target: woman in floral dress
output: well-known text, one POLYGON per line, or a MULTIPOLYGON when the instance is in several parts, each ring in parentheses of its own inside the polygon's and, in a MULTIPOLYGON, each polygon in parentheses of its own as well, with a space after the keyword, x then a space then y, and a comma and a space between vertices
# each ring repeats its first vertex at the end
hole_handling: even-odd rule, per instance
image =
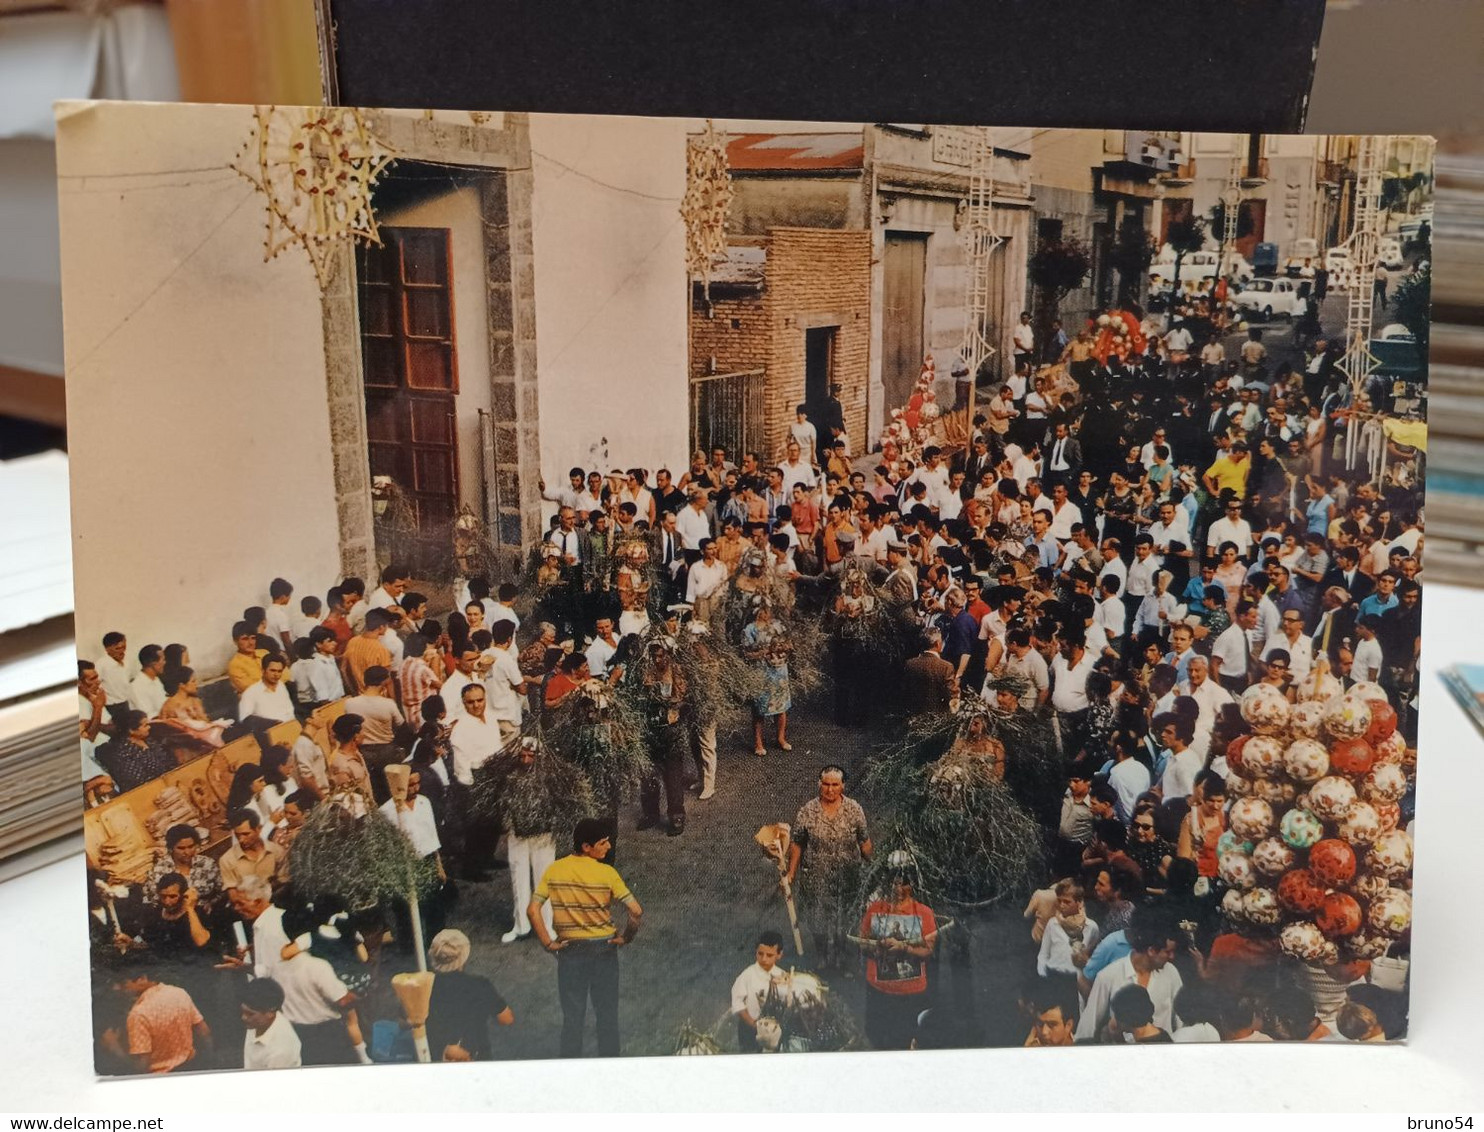
POLYGON ((761 757, 765 754, 763 731, 765 719, 775 718, 777 743, 780 750, 787 752, 793 749, 787 738, 788 712, 792 706, 788 662, 791 647, 785 626, 774 620, 771 604, 763 600, 756 608, 753 621, 744 628, 741 640, 743 655, 760 667, 763 677, 763 688, 753 701, 755 747, 754 754, 761 757))

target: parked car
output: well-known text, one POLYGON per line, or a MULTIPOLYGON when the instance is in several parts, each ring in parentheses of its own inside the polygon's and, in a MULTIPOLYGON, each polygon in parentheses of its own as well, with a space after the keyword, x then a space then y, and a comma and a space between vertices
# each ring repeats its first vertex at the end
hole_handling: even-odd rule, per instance
MULTIPOLYGON (((1209 290, 1216 279, 1221 266, 1221 253, 1216 250, 1202 250, 1186 254, 1180 265, 1180 287, 1182 292, 1189 293, 1209 290)), ((1174 280, 1175 256, 1167 244, 1148 270, 1150 290, 1156 295, 1170 291, 1174 280)), ((1229 259, 1229 278, 1234 282, 1245 283, 1255 278, 1252 266, 1240 253, 1232 252, 1229 259)))
POLYGON ((1307 238, 1301 238, 1294 241, 1287 256, 1282 260, 1282 269, 1284 274, 1291 278, 1305 277, 1311 279, 1319 262, 1319 252, 1317 240, 1307 238))
POLYGON ((1235 296, 1235 302, 1241 310, 1264 321, 1270 321, 1277 315, 1290 320, 1303 310, 1303 302, 1298 293, 1298 285, 1295 281, 1284 278, 1257 279, 1241 289, 1235 296))

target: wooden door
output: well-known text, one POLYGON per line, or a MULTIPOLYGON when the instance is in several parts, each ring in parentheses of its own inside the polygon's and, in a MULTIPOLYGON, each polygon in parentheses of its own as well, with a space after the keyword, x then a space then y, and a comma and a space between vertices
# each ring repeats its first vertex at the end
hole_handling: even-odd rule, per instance
POLYGON ((421 539, 428 549, 448 543, 448 528, 459 506, 456 410, 458 387, 449 229, 440 228, 383 227, 383 245, 358 248, 357 252, 370 474, 390 476, 412 502, 421 539))
POLYGON ((884 407, 888 418, 892 409, 905 406, 920 371, 924 355, 924 302, 927 238, 924 234, 902 233, 886 233, 884 273, 882 381, 884 388, 884 407))

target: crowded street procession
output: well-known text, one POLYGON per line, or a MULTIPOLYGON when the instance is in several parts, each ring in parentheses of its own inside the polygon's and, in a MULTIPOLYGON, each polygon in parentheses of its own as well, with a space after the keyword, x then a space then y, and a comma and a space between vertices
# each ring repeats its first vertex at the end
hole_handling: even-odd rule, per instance
POLYGON ((78 686, 88 806, 144 797, 147 842, 88 827, 96 1064, 112 1074, 377 1062, 1214 1041, 1387 1041, 1406 1035, 1425 455, 1416 430, 1394 427, 1387 389, 1350 380, 1335 303, 1312 302, 1304 332, 1264 338, 1223 282, 1146 305, 1123 303, 1051 334, 1023 315, 1012 354, 972 375, 957 358, 925 357, 917 384, 875 437, 850 436, 834 395, 796 408, 778 451, 679 451, 664 469, 584 461, 540 484, 551 525, 518 570, 487 568, 454 535, 443 555, 459 564, 456 581, 431 583, 410 559, 315 594, 270 571, 183 643, 116 632, 79 643, 78 686), (232 640, 225 681, 197 679, 190 651, 232 640))

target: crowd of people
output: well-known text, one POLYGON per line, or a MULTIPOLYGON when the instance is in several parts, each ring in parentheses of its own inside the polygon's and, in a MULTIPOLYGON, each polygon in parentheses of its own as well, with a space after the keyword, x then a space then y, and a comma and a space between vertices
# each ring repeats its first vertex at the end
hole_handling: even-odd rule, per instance
MULTIPOLYGON (((511 943, 530 936, 557 955, 563 1056, 579 1056, 590 1002, 602 1055, 620 1053, 618 951, 636 937, 643 913, 612 857, 629 802, 618 774, 584 813, 490 818, 483 785, 510 798, 569 718, 605 731, 616 701, 635 705, 645 757, 637 773, 638 827, 684 837, 688 805, 711 803, 726 743, 760 759, 791 751, 790 714, 816 685, 832 683, 834 718, 865 749, 905 721, 963 721, 951 754, 983 777, 1013 783, 1040 827, 1038 884, 992 897, 1029 903, 1021 956, 1025 992, 1001 1011, 1027 1044, 1396 1037, 1405 1005, 1362 970, 1320 977, 1223 913, 1216 847, 1228 828, 1227 744, 1245 731, 1237 700, 1259 682, 1295 704, 1362 683, 1382 687, 1413 747, 1423 553, 1421 453, 1393 445, 1386 478, 1347 465, 1345 431, 1371 425, 1371 407, 1353 399, 1329 340, 1276 359, 1255 333, 1231 360, 1201 299, 1100 348, 1097 319, 1042 365, 1028 321, 1017 332, 1014 371, 964 425, 968 443, 950 452, 920 409, 872 455, 855 455, 837 403, 799 407, 781 454, 696 452, 685 471, 572 467, 566 485, 540 488, 556 509, 528 571, 502 583, 468 577, 454 594, 418 592, 404 564, 301 598, 284 578, 228 629, 236 650, 225 670, 234 702, 208 711, 186 647, 103 637, 101 655, 78 663, 87 799, 96 805, 240 736, 298 718, 307 726, 292 747, 271 745, 230 779, 221 853, 206 853, 212 832, 188 822, 166 828, 148 877, 130 886, 98 868, 92 876, 100 1064, 115 1071, 334 1063, 389 1056, 356 1011, 381 975, 383 943, 409 946, 408 916, 420 915, 437 977, 429 1026, 436 1061, 491 1057, 490 1025, 513 1022, 512 1007, 485 977, 464 971, 471 945, 436 894, 420 907, 344 908, 324 893, 294 892, 293 844, 317 806, 383 813, 446 884, 488 882, 498 854, 511 873, 511 943), (1028 760, 1005 721, 1045 733, 1054 781, 1021 790, 1028 760), (325 736, 313 723, 318 707, 344 702, 325 736)), ((780 881, 811 938, 808 967, 866 983, 866 1040, 878 1049, 973 1044, 987 1033, 977 1004, 934 993, 975 913, 937 890, 909 849, 872 843, 892 800, 846 796, 846 771, 829 764, 779 850, 780 881)), ((730 995, 741 1051, 810 1048, 785 963, 786 932, 766 930, 730 995)))

